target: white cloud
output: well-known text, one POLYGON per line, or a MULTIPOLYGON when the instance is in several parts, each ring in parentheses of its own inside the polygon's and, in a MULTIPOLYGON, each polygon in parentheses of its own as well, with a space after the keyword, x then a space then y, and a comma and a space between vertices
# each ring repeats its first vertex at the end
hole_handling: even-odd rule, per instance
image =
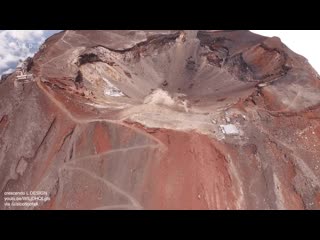
POLYGON ((28 41, 32 39, 42 38, 44 34, 44 30, 6 30, 8 31, 4 31, 6 35, 11 37, 20 41, 28 41))
POLYGON ((270 37, 275 36, 281 38, 282 42, 292 50, 308 59, 310 64, 320 73, 320 56, 319 52, 320 34, 320 30, 250 30, 253 32, 262 35, 270 37))
POLYGON ((10 69, 15 67, 19 60, 20 59, 25 59, 33 55, 37 51, 40 44, 45 40, 47 33, 43 30, 2 30, 0 33, 0 75, 10 69))
POLYGON ((11 68, 2 73, 3 74, 9 74, 15 71, 14 70, 14 69, 11 68))
POLYGON ((12 54, 8 54, 1 56, 0 54, 0 70, 5 69, 6 69, 11 65, 9 64, 13 64, 19 61, 19 56, 16 56, 12 54))

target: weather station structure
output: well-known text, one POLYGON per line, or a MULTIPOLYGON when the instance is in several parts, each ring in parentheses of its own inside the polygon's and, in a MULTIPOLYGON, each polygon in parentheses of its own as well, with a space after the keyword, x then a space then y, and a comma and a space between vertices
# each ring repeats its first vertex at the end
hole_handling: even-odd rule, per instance
POLYGON ((16 68, 16 78, 14 82, 14 84, 16 87, 20 84, 21 84, 33 81, 33 75, 27 71, 27 62, 25 61, 20 61, 16 68))

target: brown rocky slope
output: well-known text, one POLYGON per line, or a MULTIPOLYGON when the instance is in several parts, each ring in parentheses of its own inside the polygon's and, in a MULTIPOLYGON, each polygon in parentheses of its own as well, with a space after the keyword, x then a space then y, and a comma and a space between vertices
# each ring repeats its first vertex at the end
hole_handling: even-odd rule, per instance
POLYGON ((320 209, 320 108, 320 78, 305 58, 291 51, 277 38, 268 38, 245 31, 75 31, 67 30, 50 37, 33 59, 31 70, 35 80, 15 86, 15 73, 0 82, 0 209, 320 209), (51 200, 35 207, 4 207, 4 192, 46 191, 51 200))

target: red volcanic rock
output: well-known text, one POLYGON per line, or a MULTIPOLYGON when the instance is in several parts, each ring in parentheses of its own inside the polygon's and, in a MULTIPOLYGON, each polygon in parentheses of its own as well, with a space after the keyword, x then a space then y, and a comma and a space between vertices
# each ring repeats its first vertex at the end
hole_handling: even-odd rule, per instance
POLYGON ((305 58, 293 52, 284 45, 279 38, 268 38, 245 31, 64 31, 49 38, 30 62, 28 71, 33 74, 33 81, 16 82, 16 72, 10 75, 0 82, 0 174, 0 209, 320 209, 320 109, 320 81, 318 75, 305 58), (34 194, 37 190, 46 197, 45 201, 39 200, 17 199, 17 194, 34 194))

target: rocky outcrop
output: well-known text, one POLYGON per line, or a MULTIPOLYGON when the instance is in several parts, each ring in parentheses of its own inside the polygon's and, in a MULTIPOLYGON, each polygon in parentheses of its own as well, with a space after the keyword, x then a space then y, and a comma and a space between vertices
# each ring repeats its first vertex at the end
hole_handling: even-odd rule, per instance
POLYGON ((0 209, 320 209, 320 162, 319 158, 320 134, 320 81, 318 75, 305 58, 291 51, 277 38, 268 38, 245 31, 71 31, 67 30, 52 36, 30 62, 30 69, 36 81, 25 83, 18 87, 14 86, 15 73, 11 74, 0 86, 0 174, 0 209), (49 200, 34 206, 8 206, 4 196, 9 192, 25 192, 42 191, 48 194, 49 200))

